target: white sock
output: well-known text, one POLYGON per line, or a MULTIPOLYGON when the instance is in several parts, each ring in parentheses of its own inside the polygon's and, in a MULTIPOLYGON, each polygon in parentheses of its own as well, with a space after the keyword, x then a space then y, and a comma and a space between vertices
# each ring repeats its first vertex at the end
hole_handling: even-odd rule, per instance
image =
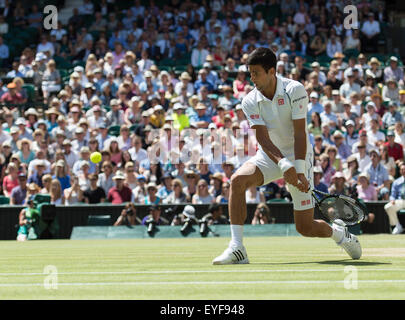
POLYGON ((243 225, 230 225, 231 229, 231 234, 232 240, 231 238, 230 246, 234 247, 238 247, 243 245, 243 225))
POLYGON ((396 225, 397 228, 400 229, 402 228, 402 226, 400 222, 399 221, 396 225))
POLYGON ((332 232, 333 230, 332 236, 331 236, 333 240, 337 243, 339 243, 343 240, 345 232, 344 233, 344 228, 332 226, 332 232))

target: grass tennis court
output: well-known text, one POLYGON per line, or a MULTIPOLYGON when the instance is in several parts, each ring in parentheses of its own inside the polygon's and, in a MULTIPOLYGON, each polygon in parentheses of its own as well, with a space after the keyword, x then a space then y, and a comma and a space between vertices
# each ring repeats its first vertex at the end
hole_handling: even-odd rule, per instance
POLYGON ((299 237, 244 238, 251 265, 211 266, 212 259, 223 251, 229 240, 225 238, 189 239, 164 239, 92 240, 79 241, 69 240, 35 241, 20 243, 12 241, 1 241, 0 246, 0 299, 215 299, 405 299, 405 236, 379 235, 359 236, 363 249, 363 258, 355 261, 348 258, 347 254, 330 239, 311 239, 299 237), (43 269, 49 265, 57 267, 58 289, 46 289, 43 282, 50 283, 43 269), (345 278, 356 276, 349 266, 355 266, 357 271, 357 289, 345 289, 345 278))

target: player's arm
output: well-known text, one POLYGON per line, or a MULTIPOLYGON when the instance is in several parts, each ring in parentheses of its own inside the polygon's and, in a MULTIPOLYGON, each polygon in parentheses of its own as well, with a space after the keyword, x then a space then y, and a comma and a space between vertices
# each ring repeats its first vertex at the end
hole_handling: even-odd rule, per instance
POLYGON ((309 188, 309 184, 305 176, 305 162, 307 146, 306 127, 306 118, 301 119, 293 120, 294 136, 294 147, 295 161, 294 165, 297 172, 298 180, 303 184, 303 188, 306 192, 309 188))
POLYGON ((294 150, 295 158, 294 165, 297 173, 301 191, 307 192, 309 188, 309 184, 305 176, 305 161, 307 149, 307 141, 306 130, 307 122, 306 117, 307 113, 308 97, 307 93, 303 85, 299 84, 294 86, 290 91, 291 97, 291 105, 292 117, 294 136, 294 150))
POLYGON ((257 141, 260 145, 265 153, 269 156, 270 159, 278 165, 283 172, 283 176, 286 182, 294 186, 298 187, 298 179, 296 171, 294 167, 293 163, 286 159, 278 148, 274 145, 269 136, 266 126, 262 125, 255 125, 251 127, 256 131, 256 137, 257 141))

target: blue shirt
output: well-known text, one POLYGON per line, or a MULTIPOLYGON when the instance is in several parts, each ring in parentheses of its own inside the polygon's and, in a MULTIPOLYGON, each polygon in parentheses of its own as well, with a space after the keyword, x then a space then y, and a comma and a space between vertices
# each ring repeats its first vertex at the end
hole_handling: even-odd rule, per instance
POLYGON ((71 187, 70 181, 70 177, 71 176, 67 175, 64 177, 58 177, 54 176, 51 178, 56 179, 58 179, 61 185, 61 187, 62 191, 66 189, 71 187))
POLYGON ((370 178, 370 184, 373 184, 378 186, 382 185, 385 181, 389 180, 388 172, 387 171, 385 167, 379 163, 375 169, 372 164, 371 162, 365 169, 365 171, 369 174, 370 178))
POLYGON ((405 199, 405 178, 402 176, 401 176, 393 182, 391 190, 390 200, 396 200, 405 199))

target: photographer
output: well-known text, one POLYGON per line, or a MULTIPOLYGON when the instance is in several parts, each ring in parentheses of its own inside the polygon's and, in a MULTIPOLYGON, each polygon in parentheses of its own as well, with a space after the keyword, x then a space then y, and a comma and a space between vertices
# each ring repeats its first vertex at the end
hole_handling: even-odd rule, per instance
POLYGON ((39 223, 40 215, 39 211, 35 207, 34 200, 34 196, 29 196, 27 203, 27 208, 21 210, 19 217, 19 228, 17 234, 17 241, 26 241, 30 235, 30 239, 35 239, 39 237, 39 223))
POLYGON ((208 214, 204 215, 202 219, 203 221, 207 221, 207 224, 210 225, 225 224, 229 224, 229 220, 223 215, 222 206, 216 203, 211 203, 208 209, 208 214))
POLYGON ((121 211, 121 215, 119 216, 117 220, 114 224, 114 226, 118 226, 123 225, 129 226, 138 225, 142 224, 142 222, 136 215, 136 209, 133 203, 127 203, 123 210, 121 211))
POLYGON ((161 216, 161 208, 158 206, 154 204, 149 207, 149 210, 150 214, 144 217, 142 221, 143 226, 144 225, 147 225, 147 221, 150 219, 154 219, 153 220, 156 224, 157 225, 168 225, 169 223, 169 221, 161 216))
POLYGON ((274 219, 270 219, 270 210, 268 206, 264 203, 259 203, 256 208, 255 213, 254 211, 254 216, 251 223, 253 225, 262 224, 266 224, 270 223, 269 221, 271 220, 271 223, 275 223, 275 219, 273 218, 274 219))

